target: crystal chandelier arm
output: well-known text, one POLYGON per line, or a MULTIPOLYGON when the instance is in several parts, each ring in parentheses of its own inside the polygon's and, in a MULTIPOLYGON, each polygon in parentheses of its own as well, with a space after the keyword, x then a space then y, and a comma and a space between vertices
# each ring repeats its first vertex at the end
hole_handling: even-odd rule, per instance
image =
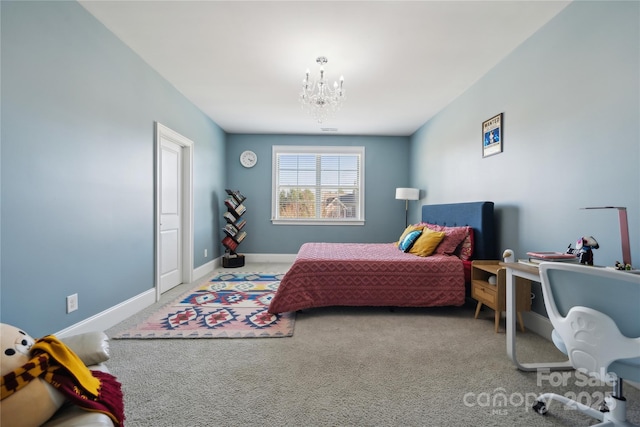
POLYGON ((307 69, 305 74, 305 78, 303 80, 303 87, 305 91, 309 89, 309 84, 310 82, 309 77, 310 71, 311 70, 307 69))
POLYGON ((321 100, 322 99, 325 97, 325 82, 321 77, 321 79, 318 83, 318 87, 319 91, 318 96, 321 100))

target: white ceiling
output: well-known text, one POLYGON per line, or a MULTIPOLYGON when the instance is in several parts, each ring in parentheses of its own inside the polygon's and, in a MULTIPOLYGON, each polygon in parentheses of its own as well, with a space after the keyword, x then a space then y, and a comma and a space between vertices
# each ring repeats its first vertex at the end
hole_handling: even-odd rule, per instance
POLYGON ((161 75, 228 133, 320 134, 323 128, 338 128, 333 133, 353 135, 409 135, 471 86, 500 61, 566 6, 570 1, 165 1, 106 1, 80 0, 83 6, 161 75), (331 119, 319 124, 299 106, 298 96, 305 70, 317 71, 316 57, 323 55, 330 59, 325 70, 331 82, 344 75, 347 98, 342 109, 331 119))

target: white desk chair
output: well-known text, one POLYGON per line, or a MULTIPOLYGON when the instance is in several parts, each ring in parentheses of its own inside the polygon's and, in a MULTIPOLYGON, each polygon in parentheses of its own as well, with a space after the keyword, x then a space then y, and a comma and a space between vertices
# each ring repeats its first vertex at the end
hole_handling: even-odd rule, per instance
POLYGON ((547 412, 547 401, 556 400, 600 421, 596 426, 634 426, 626 420, 626 401, 622 393, 623 378, 635 382, 640 382, 640 275, 611 269, 556 262, 540 263, 540 274, 544 300, 549 318, 554 328, 552 336, 555 345, 568 356, 573 367, 599 380, 613 383, 613 394, 605 398, 606 407, 597 410, 583 404, 554 393, 547 393, 540 395, 533 407, 540 415, 547 412))

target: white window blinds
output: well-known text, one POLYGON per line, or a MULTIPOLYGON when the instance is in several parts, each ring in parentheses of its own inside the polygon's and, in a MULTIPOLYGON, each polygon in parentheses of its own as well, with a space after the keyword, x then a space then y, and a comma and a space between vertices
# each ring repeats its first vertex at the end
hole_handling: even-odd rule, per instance
POLYGON ((363 188, 364 166, 364 147, 317 147, 273 146, 273 223, 353 224, 362 224, 364 220, 364 193, 363 188))

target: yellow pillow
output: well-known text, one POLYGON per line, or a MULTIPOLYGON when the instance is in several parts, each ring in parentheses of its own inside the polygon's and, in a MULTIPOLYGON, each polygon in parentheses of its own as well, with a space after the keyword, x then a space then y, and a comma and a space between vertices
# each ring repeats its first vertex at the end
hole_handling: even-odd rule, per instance
POLYGON ((403 240, 406 235, 412 231, 417 230, 423 230, 425 226, 423 225, 409 225, 404 231, 401 235, 397 242, 395 242, 396 247, 402 240, 403 240))
POLYGON ((445 236, 445 232, 437 232, 425 227, 420 237, 416 241, 411 248, 409 252, 413 254, 418 256, 427 257, 434 253, 435 250, 445 236))

